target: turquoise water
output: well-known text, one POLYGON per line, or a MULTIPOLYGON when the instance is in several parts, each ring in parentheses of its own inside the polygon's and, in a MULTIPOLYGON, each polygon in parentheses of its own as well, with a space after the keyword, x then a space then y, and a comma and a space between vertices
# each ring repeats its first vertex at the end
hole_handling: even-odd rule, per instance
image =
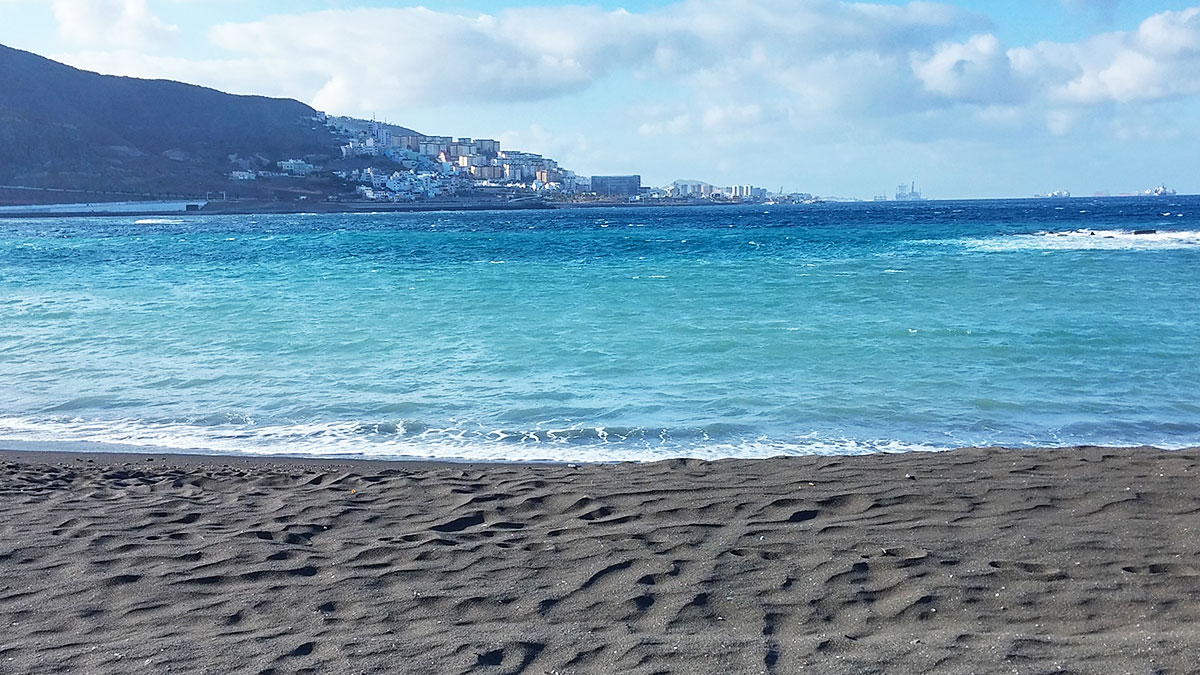
POLYGON ((0 448, 42 443, 293 455, 494 459, 608 460, 921 450, 974 445, 1154 444, 1169 447, 1200 444, 1200 197, 701 208, 645 208, 491 213, 187 217, 178 219, 85 218, 0 221, 0 448))

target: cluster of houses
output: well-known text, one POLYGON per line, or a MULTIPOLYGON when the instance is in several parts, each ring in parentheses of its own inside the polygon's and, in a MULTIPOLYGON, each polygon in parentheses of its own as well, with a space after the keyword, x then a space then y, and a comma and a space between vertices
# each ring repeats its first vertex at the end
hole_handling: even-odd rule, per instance
MULTIPOLYGON (((373 120, 369 127, 350 138, 341 148, 343 158, 358 157, 385 157, 400 165, 405 171, 392 173, 380 188, 378 177, 372 174, 370 192, 377 195, 382 190, 393 193, 397 199, 406 199, 430 192, 442 194, 467 185, 479 187, 501 186, 534 191, 553 191, 572 194, 588 187, 587 182, 573 172, 560 167, 556 161, 537 154, 502 149, 498 140, 396 134, 385 124, 373 120), (400 190, 392 189, 391 185, 402 186, 400 190)), ((370 182, 360 174, 359 183, 370 182)))
MULTIPOLYGON (((590 190, 590 179, 561 168, 556 161, 538 154, 501 149, 499 140, 399 134, 383 122, 371 121, 366 128, 352 129, 334 119, 322 116, 320 120, 342 134, 347 141, 340 147, 342 158, 387 158, 392 169, 371 168, 332 172, 337 177, 354 184, 358 195, 364 199, 386 201, 408 201, 453 195, 464 189, 501 186, 513 190, 540 192, 547 191, 568 194, 590 190)), ((228 175, 231 180, 242 181, 268 177, 307 177, 323 169, 301 159, 277 161, 271 170, 235 170, 228 175)))
POLYGON ((304 177, 316 172, 319 168, 298 158, 276 162, 279 171, 263 170, 236 170, 229 173, 229 179, 237 181, 255 180, 259 178, 286 177, 304 177))
POLYGON ((459 190, 470 187, 471 183, 460 177, 435 171, 420 171, 410 170, 389 172, 372 167, 360 170, 334 172, 338 177, 356 185, 356 192, 362 199, 374 201, 410 201, 424 199, 433 199, 456 194, 459 190))
MULTIPOLYGON (((662 189, 641 187, 641 176, 581 176, 559 166, 556 161, 538 154, 502 149, 498 140, 429 136, 405 133, 378 121, 365 122, 343 118, 329 118, 322 114, 318 121, 328 125, 346 141, 340 148, 342 159, 366 159, 349 165, 372 164, 367 168, 333 171, 333 175, 352 184, 360 199, 399 202, 449 197, 464 191, 483 188, 499 188, 516 192, 551 193, 566 195, 595 195, 600 199, 659 200, 765 201, 769 198, 766 189, 743 185, 721 188, 698 181, 678 181, 662 189), (380 169, 369 162, 371 158, 387 158, 389 169, 380 169)), ((301 158, 277 161, 272 170, 237 170, 229 174, 230 180, 254 180, 261 177, 306 177, 323 170, 301 158)))

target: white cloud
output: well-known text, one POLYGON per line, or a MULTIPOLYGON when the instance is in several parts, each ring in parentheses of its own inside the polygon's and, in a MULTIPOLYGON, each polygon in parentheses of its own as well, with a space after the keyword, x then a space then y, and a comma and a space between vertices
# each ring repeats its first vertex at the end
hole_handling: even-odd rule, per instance
POLYGON ((532 124, 525 128, 505 131, 497 137, 503 148, 519 148, 524 151, 537 153, 555 159, 565 166, 578 166, 578 160, 591 149, 587 139, 583 134, 576 132, 554 132, 539 124, 532 124))
POLYGON ((1046 126, 1051 133, 1057 136, 1062 136, 1071 132, 1078 122, 1079 113, 1072 110, 1063 110, 1051 110, 1046 115, 1046 126))
POLYGON ((915 56, 913 63, 914 70, 928 91, 950 98, 965 101, 985 103, 1010 101, 1020 96, 1011 74, 1010 60, 999 40, 992 34, 975 35, 964 43, 949 43, 941 45, 928 57, 915 56))
POLYGON ((146 48, 171 42, 179 35, 178 26, 166 24, 152 14, 145 0, 51 0, 51 8, 58 24, 59 32, 65 40, 84 46, 107 46, 131 48, 146 48))
POLYGON ((663 119, 651 119, 639 125, 638 130, 639 135, 645 136, 682 135, 691 131, 693 126, 690 113, 682 113, 663 119))
POLYGON ((1009 54, 1015 70, 1019 75, 1037 83, 1048 98, 1059 102, 1084 105, 1162 100, 1200 94, 1200 7, 1185 10, 1162 12, 1144 20, 1136 31, 1107 33, 1076 44, 1042 43, 1029 48, 1012 49, 1009 54))
POLYGON ((1143 52, 1169 57, 1189 56, 1194 57, 1200 55, 1200 8, 1193 8, 1182 11, 1159 13, 1145 20, 1139 27, 1134 37, 1134 42, 1143 52))
POLYGON ((1081 10, 1089 10, 1097 14, 1108 22, 1112 19, 1117 6, 1121 3, 1121 0, 1063 0, 1063 4, 1070 9, 1081 10))
MULTIPOLYGON (((994 35, 977 35, 964 42, 940 44, 932 51, 914 57, 913 68, 926 89, 958 104, 1017 104, 1032 112, 1041 111, 1045 129, 1054 135, 1065 135, 1081 128, 1082 111, 1090 108, 1093 116, 1116 115, 1111 106, 1176 100, 1200 94, 1200 8, 1157 13, 1143 21, 1134 31, 1104 33, 1078 43, 1039 43, 1033 46, 1006 49, 994 35)), ((1119 138, 1133 138, 1128 124, 1113 124, 1119 138)))
POLYGON ((751 103, 749 104, 735 104, 709 107, 704 113, 702 123, 704 130, 712 132, 729 132, 743 126, 756 124, 763 119, 764 113, 761 105, 751 103))
POLYGON ((629 14, 582 7, 504 11, 496 15, 467 15, 420 8, 335 10, 306 14, 275 16, 257 22, 216 26, 210 34, 215 45, 261 61, 292 61, 298 69, 322 73, 326 80, 306 96, 320 107, 358 111, 451 101, 467 102, 536 100, 581 90, 620 65, 648 58, 653 43, 640 38, 629 14))
MULTIPOLYGON (((418 7, 332 10, 271 16, 253 22, 220 24, 208 36, 229 57, 204 61, 147 56, 137 47, 170 38, 177 29, 151 16, 144 0, 53 0, 62 31, 79 43, 101 48, 125 39, 129 49, 85 51, 63 57, 74 65, 122 74, 175 78, 238 92, 295 97, 336 114, 383 115, 402 121, 408 110, 554 99, 624 79, 650 98, 626 102, 631 133, 646 138, 703 133, 724 144, 786 133, 830 137, 840 134, 925 139, 1039 128, 1056 135, 1080 130, 1081 109, 1108 116, 1113 105, 1164 101, 1200 94, 1200 8, 1155 14, 1133 31, 1104 33, 1080 42, 1008 47, 992 32, 987 18, 949 5, 926 2, 899 5, 827 0, 684 0, 647 12, 608 11, 592 6, 554 6, 507 9, 491 13, 463 13, 418 7)), ((511 140, 547 153, 581 153, 587 142, 533 127, 510 132, 511 140)))
MULTIPOLYGON (((467 14, 420 8, 335 10, 268 17, 256 22, 219 24, 210 31, 211 42, 235 55, 235 59, 264 64, 263 71, 275 73, 283 63, 296 74, 285 79, 309 83, 292 94, 329 110, 359 113, 455 101, 459 103, 538 100, 579 92, 610 76, 680 79, 697 88, 755 86, 767 77, 810 93, 834 84, 837 93, 856 98, 861 92, 825 79, 855 82, 855 71, 864 60, 906 64, 909 51, 985 24, 980 17, 946 5, 918 2, 900 6, 848 3, 835 0, 685 0, 659 10, 637 13, 576 6, 508 9, 492 14, 467 14)), ((135 75, 172 76, 168 62, 148 62, 135 75)), ((76 57, 76 65, 95 65, 98 55, 90 54, 88 63, 76 57)))

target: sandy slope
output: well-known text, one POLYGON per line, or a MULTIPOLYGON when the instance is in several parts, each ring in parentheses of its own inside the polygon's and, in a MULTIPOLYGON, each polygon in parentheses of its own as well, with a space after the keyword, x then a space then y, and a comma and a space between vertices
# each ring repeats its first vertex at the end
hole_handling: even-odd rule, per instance
POLYGON ((595 466, 438 465, 0 453, 0 673, 289 672, 560 673, 1181 673, 1200 672, 1200 451, 1075 449, 1055 451, 962 450, 949 453, 595 466))

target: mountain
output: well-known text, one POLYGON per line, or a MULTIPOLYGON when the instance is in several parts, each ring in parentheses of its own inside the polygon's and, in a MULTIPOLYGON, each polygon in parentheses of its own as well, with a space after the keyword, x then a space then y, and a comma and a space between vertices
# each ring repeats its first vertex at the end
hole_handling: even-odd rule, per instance
POLYGON ((228 172, 249 164, 265 165, 284 159, 298 158, 318 161, 339 155, 339 141, 325 125, 316 120, 319 113, 300 101, 228 94, 208 88, 170 81, 108 76, 73 68, 36 55, 0 45, 0 185, 139 193, 203 194, 206 190, 229 190, 228 172))

